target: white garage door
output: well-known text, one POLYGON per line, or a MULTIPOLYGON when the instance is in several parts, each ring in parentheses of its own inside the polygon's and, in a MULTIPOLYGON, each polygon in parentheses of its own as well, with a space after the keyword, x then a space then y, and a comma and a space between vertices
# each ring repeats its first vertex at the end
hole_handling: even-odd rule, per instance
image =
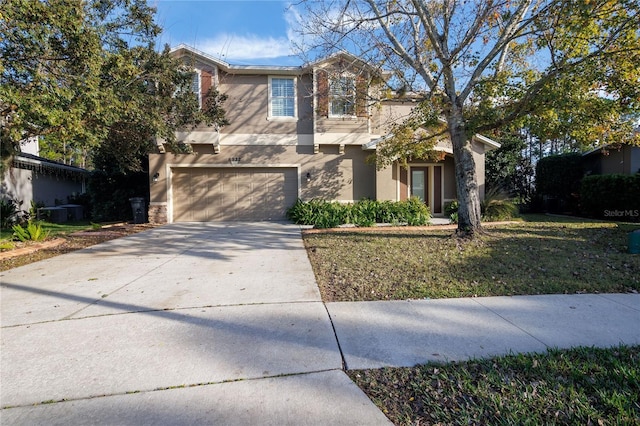
POLYGON ((200 222, 213 221, 261 221, 286 219, 286 209, 295 203, 298 195, 298 187, 297 169, 293 168, 175 168, 172 175, 173 221, 177 222, 194 221, 200 222))

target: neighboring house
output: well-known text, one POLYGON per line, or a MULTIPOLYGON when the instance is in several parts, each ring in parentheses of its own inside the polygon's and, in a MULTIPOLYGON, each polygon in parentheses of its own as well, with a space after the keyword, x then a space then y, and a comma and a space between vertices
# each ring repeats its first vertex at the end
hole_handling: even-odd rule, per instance
MULTIPOLYGON (((182 59, 196 71, 193 88, 203 103, 205 95, 212 85, 229 98, 224 105, 230 124, 220 129, 201 127, 177 134, 178 141, 188 144, 194 152, 187 154, 172 153, 160 142, 158 153, 149 154, 150 192, 149 219, 154 222, 249 220, 281 220, 286 218, 286 210, 299 198, 305 200, 316 198, 349 202, 364 198, 399 201, 415 195, 424 199, 435 215, 442 215, 444 203, 456 197, 452 145, 445 139, 436 148, 443 152, 442 161, 411 162, 407 170, 396 164, 380 171, 366 159, 376 151, 377 143, 387 134, 392 123, 407 115, 415 104, 409 99, 394 99, 373 104, 368 100, 379 98, 380 82, 389 75, 377 75, 375 69, 349 53, 340 53, 303 67, 251 66, 235 66, 181 44, 172 54, 182 59)), ((481 198, 484 194, 484 153, 500 146, 488 138, 476 136, 472 143, 481 198)))
POLYGON ((640 147, 628 145, 621 145, 616 147, 612 146, 607 146, 594 149, 583 154, 583 161, 585 173, 598 175, 603 174, 631 174, 640 173, 640 147))
POLYGON ((87 171, 81 168, 66 165, 39 157, 38 142, 37 138, 31 138, 25 143, 21 145, 21 152, 14 156, 9 168, 4 174, 2 184, 0 188, 0 197, 9 198, 22 203, 20 208, 26 211, 30 209, 32 201, 47 206, 54 206, 58 204, 67 204, 69 196, 85 193, 85 183, 87 171))

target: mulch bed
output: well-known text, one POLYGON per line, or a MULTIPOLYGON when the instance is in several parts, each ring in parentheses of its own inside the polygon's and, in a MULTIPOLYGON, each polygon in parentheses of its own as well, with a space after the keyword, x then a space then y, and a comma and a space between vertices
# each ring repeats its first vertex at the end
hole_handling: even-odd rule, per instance
POLYGON ((119 238, 156 227, 158 225, 150 224, 129 224, 125 223, 110 226, 97 230, 90 230, 78 232, 63 236, 58 236, 54 239, 45 242, 33 243, 35 242, 20 243, 16 243, 16 248, 12 250, 6 251, 0 253, 0 271, 3 271, 60 255, 82 249, 97 244, 114 239, 119 238))

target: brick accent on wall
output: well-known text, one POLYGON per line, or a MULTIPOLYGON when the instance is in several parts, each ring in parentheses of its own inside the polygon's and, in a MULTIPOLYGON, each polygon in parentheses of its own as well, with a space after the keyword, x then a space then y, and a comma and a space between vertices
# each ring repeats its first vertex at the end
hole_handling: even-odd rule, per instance
POLYGON ((149 206, 148 213, 149 222, 155 224, 163 224, 167 223, 168 218, 167 217, 167 208, 166 203, 158 203, 156 204, 152 204, 149 206))

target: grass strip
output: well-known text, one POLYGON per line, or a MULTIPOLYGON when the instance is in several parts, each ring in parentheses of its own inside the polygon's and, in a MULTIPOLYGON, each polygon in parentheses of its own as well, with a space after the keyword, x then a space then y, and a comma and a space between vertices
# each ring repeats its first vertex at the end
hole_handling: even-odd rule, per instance
POLYGON ((544 354, 514 355, 483 360, 475 360, 445 364, 431 363, 411 368, 387 368, 376 370, 354 370, 348 372, 349 376, 396 425, 440 424, 455 425, 514 425, 560 424, 565 425, 640 425, 640 346, 620 346, 611 349, 579 348, 568 350, 552 350, 544 354))
POLYGON ((393 300, 431 298, 577 293, 640 292, 640 256, 627 253, 628 233, 639 225, 535 217, 533 221, 488 228, 486 233, 469 242, 453 237, 450 230, 429 229, 392 231, 379 228, 356 232, 320 232, 305 234, 304 239, 312 266, 324 301, 393 300))
MULTIPOLYGON (((92 229, 92 224, 88 221, 79 221, 60 223, 60 224, 43 221, 36 221, 41 225, 43 230, 48 233, 50 237, 54 238, 58 236, 66 235, 75 232, 92 229)), ((12 229, 2 229, 0 232, 0 240, 7 240, 12 238, 14 233, 12 229)))

